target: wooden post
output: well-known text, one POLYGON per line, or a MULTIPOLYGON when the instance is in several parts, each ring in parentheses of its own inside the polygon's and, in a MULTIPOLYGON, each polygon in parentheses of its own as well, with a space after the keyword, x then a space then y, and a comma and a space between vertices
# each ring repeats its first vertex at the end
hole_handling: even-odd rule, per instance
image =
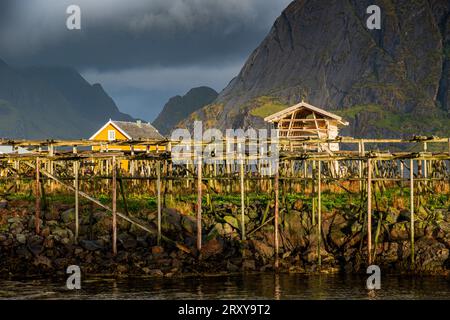
POLYGON ((414 160, 410 158, 410 214, 411 224, 410 228, 411 236, 411 265, 413 269, 415 260, 414 255, 415 255, 414 251, 414 221, 415 223, 414 216, 414 169, 413 164, 414 166, 414 160))
MULTIPOLYGON (((173 202, 173 180, 171 179, 168 181, 170 194, 169 197, 169 198, 171 205, 173 202)), ((168 166, 169 173, 172 177, 173 171, 173 165, 172 161, 169 161, 168 164, 169 168, 168 166)), ((170 154, 171 157, 172 153, 171 155, 172 149, 172 145, 170 141, 167 145, 167 149, 166 149, 170 154)))
MULTIPOLYGON (((426 178, 428 177, 427 162, 426 160, 423 160, 423 175, 424 173, 423 177, 426 178)), ((426 152, 428 151, 428 147, 427 142, 424 142, 423 145, 423 151, 426 152)))
POLYGON ((157 161, 156 167, 157 175, 157 215, 158 213, 157 220, 157 226, 158 230, 157 239, 157 244, 160 245, 161 239, 161 172, 160 161, 157 161))
POLYGON ((372 250, 372 223, 371 219, 372 203, 372 166, 371 159, 367 159, 367 197, 368 197, 367 202, 367 232, 368 254, 368 262, 370 266, 372 262, 371 252, 372 250))
POLYGON ((79 231, 79 163, 78 161, 74 161, 73 166, 74 164, 74 178, 75 198, 75 241, 78 241, 79 231))
POLYGON ((401 179, 400 184, 403 189, 404 182, 403 184, 404 174, 404 165, 403 161, 400 161, 400 177, 401 179))
MULTIPOLYGON (((362 179, 363 173, 363 163, 361 159, 360 161, 358 161, 359 168, 358 172, 359 182, 359 189, 361 193, 363 189, 362 190, 363 183, 362 179)), ((361 140, 358 144, 359 154, 361 156, 363 156, 363 148, 361 140)))
POLYGON ((242 157, 240 165, 240 181, 241 201, 241 222, 242 240, 244 241, 246 240, 245 221, 245 199, 244 180, 244 160, 242 157))
POLYGON ((113 156, 112 161, 112 212, 112 245, 113 255, 117 255, 117 221, 116 212, 117 214, 116 205, 116 196, 117 192, 116 187, 117 182, 116 175, 116 158, 117 157, 113 156))
POLYGON ((317 211, 318 217, 318 263, 319 269, 321 266, 321 221, 321 171, 321 162, 319 159, 318 164, 318 183, 317 187, 318 201, 317 211))
POLYGON ((197 192, 197 248, 199 252, 201 251, 202 243, 202 220, 201 222, 202 216, 202 161, 200 155, 197 159, 197 192))
POLYGON ((35 232, 36 234, 40 234, 40 214, 41 208, 40 187, 40 161, 38 157, 36 159, 36 171, 35 192, 35 232))
POLYGON ((315 225, 316 221, 315 219, 316 213, 316 205, 315 188, 315 184, 316 166, 316 162, 314 159, 312 162, 311 181, 312 202, 312 225, 315 225))
POLYGON ((274 228, 275 260, 275 269, 277 270, 279 266, 279 234, 278 236, 279 218, 279 172, 277 167, 276 169, 274 183, 275 203, 274 224, 274 228))

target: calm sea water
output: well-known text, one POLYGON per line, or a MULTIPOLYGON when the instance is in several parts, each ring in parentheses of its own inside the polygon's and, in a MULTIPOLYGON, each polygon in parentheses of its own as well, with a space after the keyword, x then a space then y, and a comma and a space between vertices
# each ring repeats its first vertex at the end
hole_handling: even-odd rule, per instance
POLYGON ((82 280, 82 289, 78 291, 70 291, 65 288, 65 280, 40 280, 10 281, 0 280, 0 299, 170 299, 450 299, 450 280, 443 277, 382 276, 382 289, 376 291, 375 295, 369 295, 365 287, 366 278, 361 276, 325 275, 253 274, 255 275, 225 276, 220 276, 197 278, 172 278, 154 279, 146 278, 118 279, 95 278, 82 280))

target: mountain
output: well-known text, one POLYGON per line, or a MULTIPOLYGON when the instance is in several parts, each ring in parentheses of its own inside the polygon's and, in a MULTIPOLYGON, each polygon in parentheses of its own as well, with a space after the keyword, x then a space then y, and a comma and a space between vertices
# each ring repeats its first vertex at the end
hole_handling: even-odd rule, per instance
POLYGON ((159 131, 161 134, 165 135, 169 134, 174 126, 180 121, 188 116, 188 115, 209 104, 217 98, 218 94, 214 89, 204 86, 201 87, 193 88, 183 96, 178 95, 171 98, 169 100, 165 105, 163 109, 156 119, 152 123, 159 131))
POLYGON ((49 138, 66 139, 89 138, 102 125, 110 118, 117 120, 134 120, 131 116, 120 112, 114 102, 103 89, 100 84, 91 85, 74 69, 63 67, 38 67, 16 68, 10 66, 0 60, 0 137, 32 139, 45 139, 49 138))
POLYGON ((351 135, 357 137, 395 137, 422 134, 450 135, 450 2, 446 0, 339 0, 325 1, 295 0, 284 10, 260 45, 251 55, 239 73, 220 94, 214 103, 199 110, 180 123, 179 126, 189 126, 194 119, 203 119, 208 125, 220 128, 262 127, 264 117, 285 107, 299 102, 303 99, 309 103, 342 115, 350 122, 350 126, 342 131, 342 135, 351 135), (377 4, 381 9, 382 21, 381 30, 369 30, 366 26, 367 6, 377 4))

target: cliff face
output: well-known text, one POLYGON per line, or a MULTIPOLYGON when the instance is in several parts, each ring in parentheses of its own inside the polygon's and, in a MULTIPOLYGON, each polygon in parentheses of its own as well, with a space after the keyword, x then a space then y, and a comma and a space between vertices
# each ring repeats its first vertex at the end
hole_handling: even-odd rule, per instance
MULTIPOLYGON (((382 136, 408 136, 412 134, 450 134, 450 110, 450 3, 446 0, 338 0, 332 1, 296 0, 285 9, 261 44, 250 56, 237 77, 221 92, 214 105, 218 113, 211 115, 217 119, 212 123, 222 128, 255 126, 263 126, 262 118, 284 106, 294 104, 303 99, 312 104, 342 115, 352 124, 342 134, 367 137, 382 136), (381 7, 382 30, 368 30, 366 26, 366 8, 374 3, 381 7)), ((206 107, 189 118, 200 118, 208 121, 211 114, 206 107)), ((189 119, 182 124, 189 124, 189 119)))
POLYGON ((207 87, 198 87, 190 90, 183 96, 178 95, 171 98, 168 101, 161 112, 152 124, 158 129, 161 134, 166 135, 170 133, 170 132, 177 123, 188 116, 188 115, 209 104, 217 98, 218 94, 214 89, 207 87))
POLYGON ((48 67, 14 68, 0 61, 0 137, 38 139, 57 138, 64 139, 87 138, 91 135, 110 118, 117 120, 134 120, 128 115, 120 112, 114 102, 106 93, 99 84, 90 85, 77 71, 69 68, 55 67, 48 67))

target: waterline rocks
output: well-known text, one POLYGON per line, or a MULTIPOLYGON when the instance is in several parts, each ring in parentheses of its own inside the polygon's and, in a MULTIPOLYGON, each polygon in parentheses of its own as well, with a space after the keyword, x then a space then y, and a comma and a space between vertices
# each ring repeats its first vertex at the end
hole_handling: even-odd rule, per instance
MULTIPOLYGON (((276 255, 274 229, 270 204, 254 202, 246 215, 247 240, 242 240, 240 206, 231 204, 216 205, 214 214, 205 210, 202 222, 202 248, 199 253, 196 248, 197 227, 194 214, 183 213, 175 209, 163 209, 162 231, 164 237, 158 245, 156 234, 156 214, 144 212, 134 217, 154 232, 148 233, 127 222, 118 224, 118 255, 112 255, 112 218, 108 212, 80 209, 80 236, 75 240, 74 212, 72 207, 55 203, 42 216, 40 234, 35 234, 34 213, 23 208, 11 201, 6 209, 2 209, 0 228, 0 275, 38 275, 59 273, 64 274, 66 267, 71 264, 80 265, 84 272, 100 274, 164 276, 169 277, 185 274, 197 274, 219 272, 273 272, 276 255)), ((282 208, 279 230, 279 271, 296 273, 313 272, 364 272, 367 265, 367 233, 364 217, 354 213, 356 206, 348 206, 330 211, 323 209, 321 235, 318 234, 317 216, 313 219, 310 206, 302 201, 294 201, 288 209, 282 208)), ((450 225, 448 212, 439 211, 439 220, 417 218, 415 225, 415 264, 411 264, 410 222, 399 218, 399 212, 392 211, 388 212, 373 212, 373 261, 385 270, 398 272, 445 273, 449 271, 450 225)))

